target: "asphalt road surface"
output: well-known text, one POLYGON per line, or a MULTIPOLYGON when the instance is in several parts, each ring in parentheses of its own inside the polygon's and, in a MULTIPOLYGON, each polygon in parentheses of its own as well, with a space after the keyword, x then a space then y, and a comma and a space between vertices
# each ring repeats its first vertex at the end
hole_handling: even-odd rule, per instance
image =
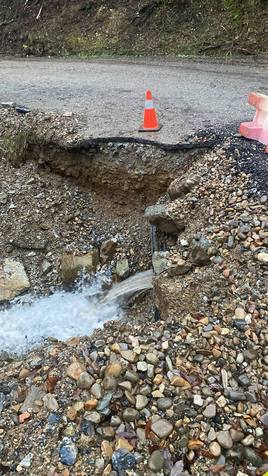
POLYGON ((150 88, 155 98, 155 103, 163 129, 157 133, 146 134, 147 137, 168 143, 177 143, 185 137, 199 129, 204 129, 210 126, 223 126, 252 119, 254 112, 247 103, 247 94, 255 90, 268 95, 268 69, 266 64, 233 64, 213 62, 192 62, 188 60, 179 60, 175 63, 157 60, 94 60, 88 61, 53 59, 0 59, 0 102, 13 101, 18 104, 47 111, 72 112, 83 118, 82 122, 85 127, 85 137, 126 136, 145 136, 137 131, 142 120, 145 90, 150 88))

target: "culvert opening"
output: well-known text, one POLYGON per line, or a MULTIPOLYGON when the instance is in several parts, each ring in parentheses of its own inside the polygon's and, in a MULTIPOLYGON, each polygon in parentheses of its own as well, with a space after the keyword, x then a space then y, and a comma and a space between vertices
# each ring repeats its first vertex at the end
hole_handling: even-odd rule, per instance
POLYGON ((122 317, 138 322, 144 318, 144 314, 153 319, 155 315, 154 297, 152 291, 152 253, 165 250, 177 242, 171 229, 161 230, 157 223, 150 225, 144 215, 146 207, 151 206, 166 192, 169 185, 176 177, 183 176, 190 166, 206 153, 206 148, 179 149, 170 151, 148 145, 119 143, 97 144, 82 143, 71 148, 53 144, 29 143, 21 156, 14 161, 3 158, 1 165, 1 174, 5 179, 5 191, 2 197, 3 215, 2 235, 4 239, 3 243, 1 312, 0 317, 0 346, 2 351, 22 352, 39 344, 48 337, 62 340, 76 336, 89 335, 94 328, 102 326, 104 322, 122 317), (109 292, 104 288, 112 288, 109 292))

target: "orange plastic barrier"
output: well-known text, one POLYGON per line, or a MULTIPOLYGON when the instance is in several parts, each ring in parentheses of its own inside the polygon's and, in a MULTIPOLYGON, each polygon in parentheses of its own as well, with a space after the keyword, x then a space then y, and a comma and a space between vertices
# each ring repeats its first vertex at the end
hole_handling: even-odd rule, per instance
MULTIPOLYGON (((260 93, 250 93, 248 100, 249 104, 256 108, 256 112, 254 118, 252 122, 246 122, 241 124, 239 130, 240 134, 249 139, 257 140, 263 144, 268 145, 268 96, 264 95, 260 93)), ((265 151, 268 152, 268 146, 265 151)))

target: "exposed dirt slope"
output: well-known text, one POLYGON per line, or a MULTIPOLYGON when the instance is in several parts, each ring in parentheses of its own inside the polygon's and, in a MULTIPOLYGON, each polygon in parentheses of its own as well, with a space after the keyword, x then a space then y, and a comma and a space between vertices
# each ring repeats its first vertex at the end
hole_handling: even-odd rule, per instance
POLYGON ((35 55, 78 55, 87 57, 96 54, 131 54, 160 55, 197 54, 215 55, 268 54, 268 4, 266 0, 245 0, 241 2, 237 0, 206 0, 200 1, 190 0, 71 0, 1 0, 0 11, 0 54, 35 55))

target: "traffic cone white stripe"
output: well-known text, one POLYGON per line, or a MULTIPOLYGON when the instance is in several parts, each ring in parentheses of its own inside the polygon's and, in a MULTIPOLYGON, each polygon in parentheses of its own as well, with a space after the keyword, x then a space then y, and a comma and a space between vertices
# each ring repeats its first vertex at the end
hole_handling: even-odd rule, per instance
POLYGON ((146 100, 145 103, 145 108, 148 109, 153 109, 154 107, 154 105, 153 100, 146 100))

